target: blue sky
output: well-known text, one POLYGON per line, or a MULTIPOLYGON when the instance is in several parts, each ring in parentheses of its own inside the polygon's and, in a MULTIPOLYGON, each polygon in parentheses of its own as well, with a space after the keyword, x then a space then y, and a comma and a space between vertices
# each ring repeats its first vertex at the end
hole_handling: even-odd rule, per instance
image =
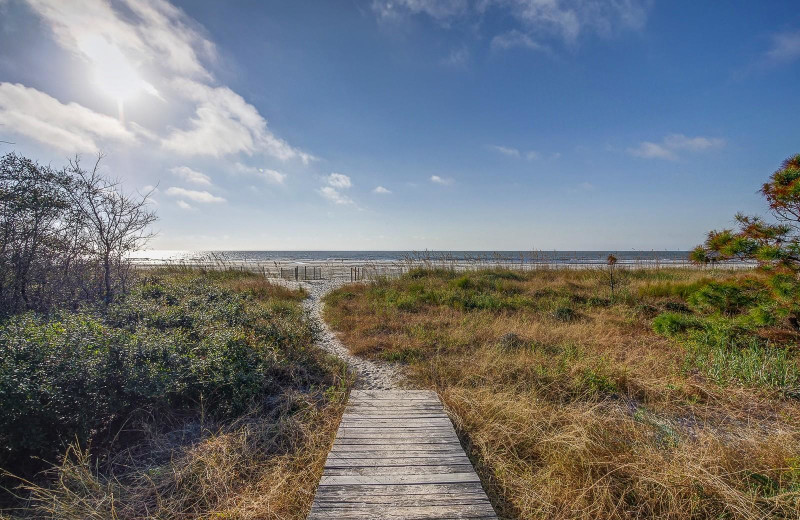
POLYGON ((707 229, 730 226, 735 211, 764 212, 757 188, 800 143, 800 12, 795 1, 499 0, 174 1, 156 0, 0 0, 0 141, 0 153, 14 151, 57 166, 78 153, 87 164, 102 150, 104 170, 131 190, 150 190, 160 219, 151 247, 163 249, 490 249, 687 249, 702 241, 707 229))

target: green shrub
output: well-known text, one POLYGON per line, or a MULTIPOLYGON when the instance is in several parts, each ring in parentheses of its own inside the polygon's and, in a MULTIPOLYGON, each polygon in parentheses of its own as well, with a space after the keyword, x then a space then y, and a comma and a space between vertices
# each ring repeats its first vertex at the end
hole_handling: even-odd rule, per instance
POLYGON ((580 379, 580 385, 584 391, 593 396, 609 395, 615 393, 618 389, 616 384, 609 376, 594 369, 588 368, 582 372, 580 379))
POLYGON ((275 301, 269 306, 209 281, 208 277, 192 277, 175 280, 147 279, 122 301, 111 306, 105 314, 71 313, 43 317, 30 313, 14 317, 0 326, 0 466, 23 474, 36 467, 31 456, 54 462, 68 442, 98 442, 114 433, 135 412, 156 417, 163 413, 193 413, 201 408, 204 414, 221 419, 239 416, 290 382, 302 386, 316 379, 315 363, 306 347, 312 343, 312 332, 303 319, 302 311, 296 303, 275 301), (291 368, 303 362, 303 371, 291 368))
POLYGON ((763 287, 753 282, 749 281, 743 284, 731 283, 710 282, 692 293, 688 298, 688 302, 691 308, 698 312, 709 313, 721 313, 729 316, 743 312, 758 303, 763 297, 763 287))
POLYGON ((683 342, 687 349, 686 367, 699 369, 717 383, 762 386, 791 390, 800 385, 800 369, 794 356, 790 349, 771 345, 767 341, 755 336, 748 334, 735 325, 735 321, 723 318, 705 319, 703 327, 689 331, 683 342))
POLYGON ((454 287, 465 290, 472 289, 476 288, 476 284, 471 280, 469 276, 462 276, 452 281, 451 284, 454 287))
MULTIPOLYGON (((640 296, 646 296, 658 298, 667 297, 677 297, 684 299, 708 283, 710 281, 706 279, 694 282, 686 282, 664 281, 653 283, 640 287, 638 291, 640 296)), ((651 274, 643 271, 639 273, 633 272, 640 278, 646 276, 651 279, 651 274)))
POLYGON ((702 323, 699 319, 693 316, 671 312, 666 312, 657 316, 653 321, 652 325, 655 332, 661 335, 670 337, 693 328, 701 327, 702 323))
POLYGON ((555 320, 563 322, 569 322, 574 320, 577 318, 577 314, 571 307, 565 306, 559 306, 553 311, 552 315, 555 320))

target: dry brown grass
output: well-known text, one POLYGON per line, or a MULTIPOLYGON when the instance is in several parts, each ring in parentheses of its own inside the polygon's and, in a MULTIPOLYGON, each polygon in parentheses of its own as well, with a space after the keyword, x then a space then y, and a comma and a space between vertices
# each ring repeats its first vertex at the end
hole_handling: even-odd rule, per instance
POLYGON ((231 519, 244 520, 267 519, 304 519, 307 514, 342 411, 343 395, 335 403, 322 408, 298 393, 291 398, 275 418, 251 416, 224 426, 190 424, 184 426, 184 431, 149 437, 144 444, 117 455, 112 470, 106 473, 98 471, 87 451, 72 446, 61 466, 51 471, 55 483, 49 487, 27 483, 24 490, 30 493, 29 502, 22 512, 27 517, 54 519, 231 519), (175 438, 179 433, 200 439, 185 444, 175 438), (152 458, 165 457, 165 463, 152 464, 152 458))
MULTIPOLYGON (((407 361, 408 375, 420 385, 437 389, 453 414, 453 418, 500 513, 509 518, 589 519, 594 518, 800 518, 800 403, 770 388, 719 385, 685 364, 686 354, 680 345, 652 332, 651 320, 658 313, 683 303, 682 289, 705 278, 732 279, 748 274, 701 271, 667 271, 626 274, 621 294, 611 303, 603 273, 553 270, 496 280, 482 288, 481 273, 469 276, 475 283, 444 273, 412 276, 396 281, 342 288, 329 297, 325 316, 354 351, 366 356, 407 361)), ((783 330, 789 341, 797 342, 797 335, 783 330)))

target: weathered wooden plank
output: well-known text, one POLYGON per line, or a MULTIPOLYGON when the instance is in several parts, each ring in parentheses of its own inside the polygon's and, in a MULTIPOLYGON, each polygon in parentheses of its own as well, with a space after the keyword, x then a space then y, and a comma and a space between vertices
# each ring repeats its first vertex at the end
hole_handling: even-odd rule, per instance
POLYGON ((361 458, 395 458, 406 457, 436 457, 457 456, 464 453, 459 449, 448 449, 444 450, 438 449, 434 449, 396 450, 391 448, 379 449, 369 449, 371 447, 355 446, 360 449, 337 450, 337 455, 350 455, 361 458))
POLYGON ((428 390, 352 390, 350 397, 352 399, 393 399, 402 398, 406 399, 421 398, 426 398, 435 400, 439 398, 435 392, 428 390))
POLYGON ((408 454, 408 452, 442 453, 464 453, 460 445, 447 443, 396 443, 392 444, 382 443, 356 442, 355 438, 351 444, 344 441, 336 441, 335 447, 336 453, 355 452, 366 452, 397 453, 408 454))
POLYGON ((368 507, 377 505, 388 506, 411 506, 423 504, 431 506, 438 505, 491 505, 482 490, 480 494, 435 494, 413 495, 394 495, 360 496, 356 498, 344 497, 337 495, 327 498, 321 497, 316 502, 320 509, 325 508, 331 509, 341 505, 357 507, 362 506, 368 507))
POLYGON ((328 501, 377 500, 383 498, 390 499, 394 497, 436 497, 440 496, 463 497, 473 497, 478 496, 486 498, 485 493, 479 483, 472 482, 470 483, 455 483, 408 485, 331 485, 318 488, 315 499, 328 501))
POLYGON ((369 422, 367 423, 377 423, 402 424, 406 423, 411 424, 442 424, 444 423, 451 427, 453 426, 448 417, 444 416, 424 417, 373 417, 365 416, 347 415, 342 419, 341 424, 369 422))
POLYGON ((392 432, 390 431, 385 432, 351 429, 346 432, 342 432, 342 437, 334 441, 338 444, 350 444, 363 442, 374 443, 392 444, 396 442, 401 444, 404 439, 408 441, 404 444, 425 443, 453 444, 460 446, 460 443, 457 438, 449 438, 443 435, 432 435, 422 432, 404 431, 400 430, 392 432))
POLYGON ((438 464, 451 464, 466 465, 470 464, 469 460, 461 457, 454 456, 440 459, 432 457, 418 458, 386 458, 382 459, 374 458, 342 459, 329 459, 326 463, 325 468, 366 467, 398 467, 405 466, 409 467, 428 466, 434 466, 438 464))
POLYGON ((445 439, 394 439, 361 437, 359 438, 346 438, 335 440, 334 445, 334 449, 338 451, 371 450, 390 450, 395 449, 400 451, 405 450, 452 450, 463 451, 459 443, 445 439))
POLYGON ((494 513, 491 507, 487 504, 474 505, 404 506, 387 508, 381 505, 350 509, 338 508, 334 509, 326 508, 313 508, 308 519, 338 519, 356 520, 365 519, 373 520, 380 519, 399 519, 412 520, 443 519, 458 519, 491 518, 494 513))
POLYGON ((329 466, 325 468, 324 475, 333 476, 398 476, 407 475, 414 476, 445 475, 469 472, 472 468, 470 462, 458 464, 414 465, 392 466, 355 466, 349 467, 329 466))
POLYGON ((374 484, 413 484, 467 482, 481 482, 473 471, 443 474, 419 475, 384 475, 366 476, 336 475, 328 476, 323 472, 320 482, 320 486, 331 485, 346 485, 351 484, 355 485, 374 484))
POLYGON ((310 520, 415 519, 497 519, 471 464, 461 446, 454 429, 434 391, 397 391, 353 391, 341 422, 331 451, 328 455, 309 518, 310 520))

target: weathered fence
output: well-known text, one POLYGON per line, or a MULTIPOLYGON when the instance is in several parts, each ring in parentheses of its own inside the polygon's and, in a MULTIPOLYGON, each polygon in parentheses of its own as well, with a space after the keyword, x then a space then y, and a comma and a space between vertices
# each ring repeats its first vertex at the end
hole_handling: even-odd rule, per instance
POLYGON ((296 266, 292 268, 280 268, 280 279, 302 281, 315 280, 321 280, 323 279, 321 266, 296 266))

